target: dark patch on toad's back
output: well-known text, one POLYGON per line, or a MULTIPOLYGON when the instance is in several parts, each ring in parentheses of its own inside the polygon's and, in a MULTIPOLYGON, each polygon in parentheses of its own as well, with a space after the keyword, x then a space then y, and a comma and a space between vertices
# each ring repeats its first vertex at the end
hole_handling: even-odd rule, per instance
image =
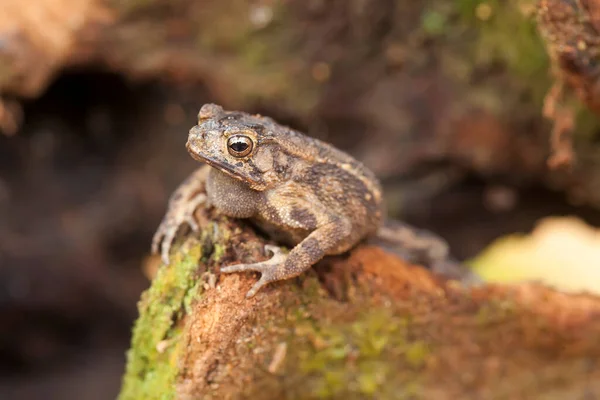
POLYGON ((261 213, 267 217, 271 224, 279 225, 279 226, 283 225, 283 222, 281 218, 280 219, 280 214, 277 208, 273 205, 266 202, 264 202, 261 206, 261 213))
POLYGON ((290 213, 290 218, 302 225, 302 228, 312 230, 317 228, 317 220, 313 213, 309 210, 303 208, 293 207, 290 213))
POLYGON ((304 183, 309 185, 314 188, 317 195, 320 199, 332 198, 344 209, 353 214, 357 210, 351 210, 346 207, 358 200, 367 209, 369 213, 375 213, 379 208, 374 195, 361 180, 347 171, 331 164, 325 164, 321 163, 315 165, 308 169, 302 179, 304 183), (333 190, 329 185, 324 182, 334 180, 339 182, 339 187, 344 188, 341 192, 333 190))

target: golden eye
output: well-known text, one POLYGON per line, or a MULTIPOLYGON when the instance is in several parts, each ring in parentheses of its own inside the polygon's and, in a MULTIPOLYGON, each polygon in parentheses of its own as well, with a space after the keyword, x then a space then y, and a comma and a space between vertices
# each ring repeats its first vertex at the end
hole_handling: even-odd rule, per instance
POLYGON ((232 156, 237 157, 244 157, 251 153, 253 147, 253 143, 251 139, 247 136, 241 135, 234 135, 228 139, 227 145, 228 151, 232 156))

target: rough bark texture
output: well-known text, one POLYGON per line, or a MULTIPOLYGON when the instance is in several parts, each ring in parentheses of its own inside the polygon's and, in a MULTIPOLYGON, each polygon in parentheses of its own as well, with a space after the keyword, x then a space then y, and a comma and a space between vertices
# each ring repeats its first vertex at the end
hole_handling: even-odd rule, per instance
POLYGON ((458 282, 436 278, 423 268, 407 264, 376 247, 361 246, 346 256, 327 259, 299 279, 271 285, 250 300, 243 297, 257 277, 249 274, 218 275, 218 265, 264 258, 261 250, 265 242, 249 228, 222 217, 209 223, 203 211, 200 216, 207 227, 200 239, 190 237, 183 244, 170 267, 161 267, 139 304, 140 316, 136 324, 120 399, 269 399, 300 398, 525 399, 594 398, 600 395, 600 341, 600 299, 584 295, 566 295, 538 285, 464 287, 458 282))

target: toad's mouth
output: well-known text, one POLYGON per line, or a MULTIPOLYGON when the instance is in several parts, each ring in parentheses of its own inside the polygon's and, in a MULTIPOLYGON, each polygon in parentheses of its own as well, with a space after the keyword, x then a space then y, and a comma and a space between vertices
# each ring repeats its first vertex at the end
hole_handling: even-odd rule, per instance
MULTIPOLYGON (((203 162, 235 179, 248 184, 251 188, 260 187, 261 185, 258 181, 246 175, 240 174, 238 170, 229 164, 200 154, 194 151, 189 151, 192 157, 193 158, 198 161, 203 162)), ((187 150, 190 150, 189 146, 187 150)))

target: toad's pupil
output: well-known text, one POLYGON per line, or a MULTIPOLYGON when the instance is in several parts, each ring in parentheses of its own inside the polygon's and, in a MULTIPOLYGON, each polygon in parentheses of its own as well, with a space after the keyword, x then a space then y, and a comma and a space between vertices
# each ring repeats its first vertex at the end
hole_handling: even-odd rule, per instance
POLYGON ((229 138, 227 146, 228 146, 228 150, 231 155, 235 157, 245 157, 249 155, 252 150, 252 143, 251 139, 245 136, 234 136, 229 138))
POLYGON ((248 149, 249 145, 245 142, 241 141, 237 141, 230 144, 230 146, 234 151, 238 152, 242 152, 248 149))

